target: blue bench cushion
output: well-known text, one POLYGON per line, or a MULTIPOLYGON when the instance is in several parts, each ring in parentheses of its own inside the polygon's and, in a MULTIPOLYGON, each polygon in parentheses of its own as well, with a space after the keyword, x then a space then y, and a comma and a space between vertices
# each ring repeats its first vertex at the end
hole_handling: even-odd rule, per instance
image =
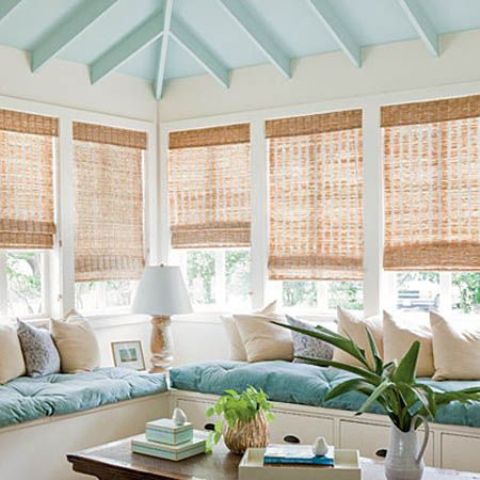
POLYGON ((163 392, 168 389, 167 382, 164 374, 156 374, 140 373, 129 369, 119 368, 103 368, 93 372, 72 374, 52 374, 38 378, 22 377, 18 378, 0 387, 0 427, 16 424, 48 416, 68 414, 122 401, 163 392))
MULTIPOLYGON (((325 396, 332 387, 355 375, 331 368, 322 368, 311 365, 278 361, 251 363, 239 362, 212 362, 188 365, 171 369, 170 374, 172 387, 178 389, 220 395, 227 389, 244 390, 249 384, 263 389, 272 401, 291 403, 354 411, 359 409, 366 397, 359 393, 348 393, 330 401, 325 401, 325 396)), ((438 423, 480 427, 480 402, 474 402, 468 405, 454 402, 449 405, 440 407, 434 421, 438 423)), ((419 380, 444 391, 451 391, 480 385, 480 381, 455 381, 435 382, 429 379, 419 380)), ((371 413, 383 413, 379 404, 372 406, 371 413)))

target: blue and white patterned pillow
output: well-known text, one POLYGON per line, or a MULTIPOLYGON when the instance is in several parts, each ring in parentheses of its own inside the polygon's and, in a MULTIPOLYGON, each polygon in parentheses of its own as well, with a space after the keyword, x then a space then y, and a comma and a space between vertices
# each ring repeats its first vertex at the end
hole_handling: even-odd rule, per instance
POLYGON ((60 356, 49 331, 41 328, 36 328, 24 322, 18 320, 18 328, 17 333, 21 344, 26 367, 27 374, 32 377, 37 377, 59 372, 60 370, 60 356))
MULTIPOLYGON (((329 360, 333 359, 333 353, 334 351, 333 346, 321 340, 298 332, 292 331, 294 347, 294 356, 296 357, 300 356, 314 358, 329 360)), ((292 317, 286 314, 287 322, 291 326, 308 330, 314 330, 314 326, 310 323, 292 317)), ((304 363, 301 359, 295 358, 294 362, 300 363, 304 363)))

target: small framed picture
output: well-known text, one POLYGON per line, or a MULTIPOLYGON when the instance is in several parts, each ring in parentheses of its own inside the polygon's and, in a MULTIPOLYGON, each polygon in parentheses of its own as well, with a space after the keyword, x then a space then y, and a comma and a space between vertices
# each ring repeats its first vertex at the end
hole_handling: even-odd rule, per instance
POLYGON ((137 340, 133 341, 120 341, 111 343, 114 362, 115 367, 124 367, 136 370, 145 370, 145 363, 141 341, 137 340))

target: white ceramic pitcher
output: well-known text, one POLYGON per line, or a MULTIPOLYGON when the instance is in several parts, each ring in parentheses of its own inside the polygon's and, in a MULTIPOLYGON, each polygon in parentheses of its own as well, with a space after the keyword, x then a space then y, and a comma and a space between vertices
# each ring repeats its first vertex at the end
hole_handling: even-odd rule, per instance
POLYGON ((425 430, 425 436, 422 446, 418 450, 417 437, 417 433, 414 429, 415 419, 412 423, 412 427, 410 431, 406 432, 399 430, 396 426, 392 424, 390 430, 390 439, 385 462, 385 473, 387 480, 420 480, 423 474, 424 466, 423 456, 429 439, 429 429, 428 422, 422 418, 425 430))

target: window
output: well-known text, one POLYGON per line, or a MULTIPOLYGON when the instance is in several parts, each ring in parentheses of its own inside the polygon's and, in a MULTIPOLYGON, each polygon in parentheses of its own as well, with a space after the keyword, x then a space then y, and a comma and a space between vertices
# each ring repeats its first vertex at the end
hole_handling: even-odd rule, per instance
POLYGON ((139 278, 143 270, 144 262, 144 233, 143 220, 144 216, 143 193, 143 152, 146 147, 146 133, 81 123, 73 123, 75 164, 75 282, 76 308, 83 312, 113 311, 124 308, 131 304, 135 284, 134 280, 139 278))
POLYGON ((191 295, 192 303, 201 309, 241 309, 250 307, 250 230, 251 208, 250 133, 248 123, 228 126, 170 133, 169 139, 168 180, 171 231, 174 263, 182 265, 185 278, 191 295))
POLYGON ((250 277, 250 250, 246 248, 239 248, 235 249, 201 249, 175 250, 173 256, 175 262, 181 265, 193 305, 200 308, 237 309, 248 309, 250 305, 251 282, 250 277))
POLYGON ((440 301, 441 297, 440 292, 440 274, 437 272, 397 272, 393 273, 393 287, 394 291, 393 308, 408 312, 414 312, 436 310, 440 309, 440 301))
POLYGON ((453 310, 461 312, 465 314, 480 314, 480 272, 463 272, 461 273, 453 273, 451 282, 452 284, 452 292, 451 301, 453 310))
POLYGON ((28 114, 14 111, 0 110, 0 317, 34 317, 48 314, 47 277, 48 270, 47 251, 53 248, 56 228, 55 221, 54 190, 53 182, 54 174, 54 156, 55 138, 58 134, 58 121, 54 118, 28 114))
POLYGON ((384 266, 387 270, 415 271, 449 271, 480 270, 480 146, 480 96, 461 98, 382 107, 382 122, 384 143, 385 227, 384 266))
POLYGON ((116 310, 122 311, 132 303, 137 282, 128 280, 108 280, 106 281, 76 282, 75 286, 75 308, 79 311, 86 313, 108 311, 110 314, 116 310))
POLYGON ((270 282, 276 285, 276 298, 281 298, 282 304, 285 308, 304 311, 313 310, 320 313, 334 312, 337 306, 353 310, 363 310, 363 286, 362 282, 350 281, 283 281, 281 282, 270 282))
POLYGON ((0 317, 19 317, 24 318, 46 316, 47 312, 48 301, 46 289, 48 268, 47 262, 48 258, 46 251, 2 250, 0 254, 0 317))

